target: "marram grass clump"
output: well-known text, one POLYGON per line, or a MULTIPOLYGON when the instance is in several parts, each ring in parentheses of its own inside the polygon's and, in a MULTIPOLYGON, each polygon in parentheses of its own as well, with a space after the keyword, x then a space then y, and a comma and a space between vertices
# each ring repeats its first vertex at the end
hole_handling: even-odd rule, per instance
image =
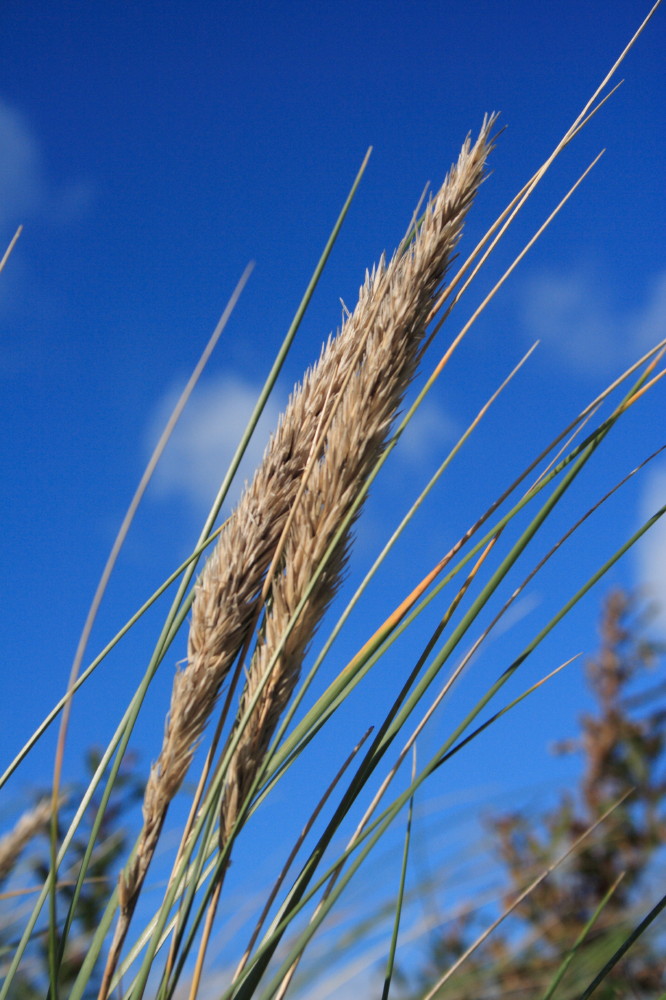
MULTIPOLYGON (((230 864, 291 766, 307 766, 312 741, 326 739, 333 717, 401 634, 414 637, 391 706, 363 738, 353 734, 343 752, 331 747, 331 758, 349 756, 333 780, 323 778, 305 824, 274 882, 256 906, 245 937, 215 980, 218 1000, 274 999, 297 994, 300 963, 366 859, 407 813, 403 866, 395 875, 395 900, 387 943, 383 999, 393 987, 408 864, 412 802, 423 784, 543 681, 484 715, 486 708, 559 622, 665 512, 660 508, 575 590, 562 593, 559 610, 495 677, 464 720, 451 713, 442 740, 426 761, 414 755, 410 778, 400 768, 438 707, 518 595, 590 518, 599 519, 606 500, 655 456, 642 459, 581 516, 572 513, 566 534, 533 557, 530 545, 627 410, 660 387, 663 342, 646 353, 587 405, 487 508, 402 598, 346 664, 337 664, 312 705, 303 698, 355 603, 427 493, 431 491, 530 352, 488 399, 405 515, 311 663, 308 652, 326 611, 334 606, 365 496, 399 436, 477 317, 548 223, 532 238, 460 331, 448 337, 439 328, 458 309, 470 284, 548 169, 606 99, 602 93, 630 45, 550 155, 466 257, 461 252, 464 224, 484 177, 496 118, 487 116, 475 141, 468 137, 455 164, 388 261, 383 255, 366 276, 356 305, 291 396, 256 472, 227 521, 214 527, 228 487, 351 202, 357 179, 261 394, 260 402, 190 558, 180 566, 79 677, 77 658, 68 692, 5 771, 4 783, 59 713, 63 712, 50 804, 39 807, 0 843, 0 871, 11 870, 26 842, 49 821, 52 851, 44 884, 16 925, 11 952, 0 956, 3 979, 0 1000, 13 1000, 39 938, 48 965, 43 988, 50 998, 152 1000, 200 996, 212 963, 207 954, 230 864), (142 678, 66 830, 60 830, 59 786, 69 707, 77 691, 152 603, 177 580, 178 588, 142 678), (177 659, 173 643, 187 630, 187 656, 175 673, 161 748, 158 739, 143 798, 143 822, 135 843, 94 919, 76 970, 65 961, 68 937, 80 919, 83 887, 89 884, 103 824, 137 718, 167 673, 157 667, 177 659), (170 805, 178 793, 193 798, 165 883, 153 879, 157 849, 164 850, 170 805), (97 811, 73 881, 65 890, 61 875, 92 802, 97 811), (427 377, 419 375, 425 347, 438 333, 447 342, 441 358, 427 377), (193 796, 185 781, 198 750, 205 757, 193 796), (399 417, 407 388, 418 377, 422 382, 415 403, 399 417), (533 560, 521 585, 508 578, 520 558, 533 560), (423 627, 425 609, 437 608, 437 624, 423 627), (500 603, 489 626, 486 611, 500 603)), ((423 993, 434 997, 455 982, 467 952, 423 993)), ((550 875, 553 863, 534 880, 534 887, 550 875)), ((77 655, 82 656, 93 610, 77 655)))

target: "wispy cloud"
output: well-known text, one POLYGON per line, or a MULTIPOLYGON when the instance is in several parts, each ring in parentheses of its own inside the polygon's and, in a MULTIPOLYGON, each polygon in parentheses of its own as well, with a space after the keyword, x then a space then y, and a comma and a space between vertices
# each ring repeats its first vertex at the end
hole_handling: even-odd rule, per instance
MULTIPOLYGON (((178 424, 156 471, 154 483, 158 496, 184 498, 198 513, 208 508, 214 499, 259 395, 260 387, 234 375, 226 375, 203 381, 197 388, 178 424)), ((230 499, 237 500, 244 481, 250 478, 261 459, 271 431, 276 425, 279 411, 277 404, 269 401, 241 465, 230 499)), ((150 421, 146 435, 147 449, 152 449, 177 400, 182 387, 169 391, 157 405, 150 421)))
POLYGON ((3 251, 18 223, 25 223, 37 213, 42 213, 51 221, 58 224, 66 224, 79 218, 88 208, 93 196, 93 188, 89 181, 80 179, 60 185, 52 183, 49 179, 40 142, 25 116, 17 109, 0 98, 0 233, 3 251))
MULTIPOLYGON (((637 568, 640 586, 646 588, 648 595, 655 600, 659 609, 655 624, 661 633, 666 634, 666 515, 664 515, 637 544, 637 568)), ((646 477, 640 508, 641 521, 646 520, 654 514, 666 503, 666 463, 653 468, 646 477)))
POLYGON ((404 431, 397 454, 402 461, 412 466, 423 466, 430 465, 432 461, 443 458, 446 445, 451 445, 461 433, 459 422, 449 415, 435 402, 426 399, 417 411, 404 431))
POLYGON ((531 340, 538 337, 551 357, 578 374, 606 375, 629 363, 666 336, 666 271, 657 274, 648 285, 642 301, 629 308, 616 302, 611 283, 590 268, 580 267, 574 271, 546 270, 525 279, 520 289, 520 318, 525 332, 531 340))
POLYGON ((40 152, 36 140, 23 116, 0 99, 0 230, 6 238, 10 229, 16 226, 24 214, 31 214, 42 197, 42 173, 40 152))

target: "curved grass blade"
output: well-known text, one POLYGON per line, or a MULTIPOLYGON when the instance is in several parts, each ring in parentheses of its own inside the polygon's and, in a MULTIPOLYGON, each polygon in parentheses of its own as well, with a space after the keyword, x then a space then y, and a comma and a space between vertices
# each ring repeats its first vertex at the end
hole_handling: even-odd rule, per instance
POLYGON ((177 423, 228 321, 252 270, 250 264, 241 277, 219 321, 171 414, 145 469, 116 536, 90 605, 77 647, 68 682, 66 698, 61 718, 55 753, 52 783, 52 812, 50 835, 51 890, 49 896, 49 953, 50 997, 54 1000, 58 997, 58 975, 66 945, 66 935, 72 923, 74 911, 86 873, 93 842, 89 846, 89 854, 84 859, 79 884, 74 892, 59 947, 57 939, 57 898, 56 894, 57 870, 58 805, 65 747, 72 705, 72 695, 92 629, 112 573, 139 506, 158 463, 177 423))

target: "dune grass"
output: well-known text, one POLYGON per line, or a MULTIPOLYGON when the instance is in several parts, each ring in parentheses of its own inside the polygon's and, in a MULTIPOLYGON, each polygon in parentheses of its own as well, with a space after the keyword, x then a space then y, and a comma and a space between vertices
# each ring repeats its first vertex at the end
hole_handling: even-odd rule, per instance
POLYGON ((176 671, 164 736, 146 780, 142 825, 67 996, 73 1000, 91 996, 157 997, 197 996, 206 975, 208 945, 234 852, 292 767, 304 764, 316 743, 326 742, 330 721, 400 636, 413 633, 413 653, 393 702, 373 733, 330 751, 341 771, 322 779, 306 828, 288 853, 288 861, 256 910, 255 923, 217 995, 223 1000, 283 996, 292 989, 300 960, 365 861, 402 816, 408 830, 386 953, 384 998, 391 992, 407 866, 412 802, 423 785, 456 754, 536 689, 534 684, 505 704, 496 701, 506 683, 585 595, 665 512, 660 509, 571 592, 562 591, 559 608, 425 760, 414 754, 417 741, 479 649, 528 585, 590 518, 599 518, 605 502, 648 462, 636 440, 636 467, 578 516, 545 555, 533 556, 531 545, 620 420, 649 392, 660 391, 664 343, 655 345, 592 400, 487 508, 401 599, 345 665, 337 665, 313 701, 308 695, 349 615, 422 502, 438 485, 453 459, 531 354, 521 359, 479 411, 390 537, 313 658, 308 651, 339 590, 365 498, 410 421, 475 321, 577 186, 569 191, 461 329, 446 337, 466 291, 542 177, 609 96, 611 79, 648 19, 545 162, 457 266, 467 218, 497 140, 495 115, 486 117, 475 140, 468 137, 440 189, 415 214, 395 252, 368 270, 357 304, 293 393, 256 472, 227 521, 217 526, 220 510, 363 174, 364 162, 261 393, 254 413, 190 556, 82 672, 89 633, 114 563, 153 468, 222 328, 226 312, 153 456, 125 520, 91 608, 71 673, 69 691, 5 770, 3 785, 51 724, 61 717, 50 808, 40 807, 0 844, 8 859, 51 816, 51 868, 6 966, 0 999, 10 998, 34 934, 43 928, 49 937, 49 996, 63 996, 62 965, 99 832, 140 712, 148 710, 156 671, 185 630, 188 661, 176 671), (64 834, 58 824, 62 763, 69 711, 78 691, 157 597, 177 583, 176 592, 141 680, 64 834), (176 795, 195 760, 201 764, 188 818, 158 907, 139 904, 176 795), (59 873, 93 795, 99 809, 66 911, 58 894, 59 873), (436 336, 447 341, 440 359, 426 378, 418 372, 425 348, 436 336), (521 584, 505 597, 502 589, 520 557, 533 560, 521 584), (435 608, 437 623, 424 640, 414 628, 435 608), (405 414, 399 414, 405 392, 415 379, 419 392, 405 414), (406 779, 399 768, 412 757, 412 775, 406 779))

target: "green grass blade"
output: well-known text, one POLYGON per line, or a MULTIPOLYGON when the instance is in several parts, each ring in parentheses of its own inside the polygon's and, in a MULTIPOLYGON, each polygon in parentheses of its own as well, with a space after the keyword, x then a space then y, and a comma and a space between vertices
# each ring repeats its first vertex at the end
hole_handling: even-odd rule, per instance
MULTIPOLYGON (((409 802, 398 893, 395 908, 395 915, 383 987, 381 1000, 388 1000, 393 973, 403 904, 409 853, 413 812, 414 797, 410 796, 409 802)), ((416 751, 414 747, 412 775, 413 781, 416 769, 416 751)))

